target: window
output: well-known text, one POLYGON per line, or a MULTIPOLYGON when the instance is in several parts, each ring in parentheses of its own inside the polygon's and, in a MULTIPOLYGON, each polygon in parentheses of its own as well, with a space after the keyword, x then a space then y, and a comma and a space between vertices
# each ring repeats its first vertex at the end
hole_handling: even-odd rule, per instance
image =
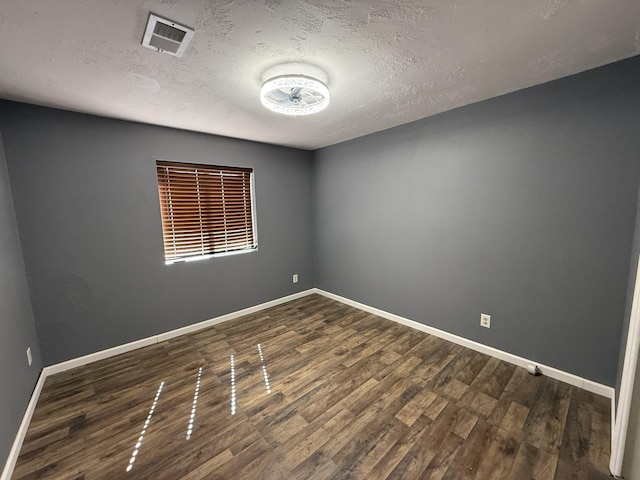
POLYGON ((157 161, 158 187, 162 220, 165 258, 166 263, 194 259, 231 252, 236 253, 253 250, 257 247, 252 200, 252 169, 203 165, 157 161))

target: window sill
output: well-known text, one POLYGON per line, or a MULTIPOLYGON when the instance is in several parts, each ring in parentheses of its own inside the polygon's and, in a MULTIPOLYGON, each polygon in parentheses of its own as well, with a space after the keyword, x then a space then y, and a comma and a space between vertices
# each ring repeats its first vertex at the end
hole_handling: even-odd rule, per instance
POLYGON ((196 256, 182 258, 170 260, 165 261, 165 265, 169 265, 179 263, 185 263, 189 262, 198 261, 211 258, 223 257, 241 254, 254 252, 258 250, 257 246, 254 248, 250 248, 225 252, 196 256))

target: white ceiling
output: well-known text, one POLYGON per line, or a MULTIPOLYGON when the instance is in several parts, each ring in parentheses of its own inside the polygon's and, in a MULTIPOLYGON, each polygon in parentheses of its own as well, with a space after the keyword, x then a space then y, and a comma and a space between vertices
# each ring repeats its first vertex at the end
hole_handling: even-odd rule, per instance
POLYGON ((81 112, 308 149, 326 146, 526 87, 576 73, 640 53, 640 0, 404 0, 382 1, 326 0, 285 1, 153 0, 0 0, 0 97, 81 112), (307 117, 284 117, 264 109, 257 96, 264 76, 284 63, 308 64, 325 72, 332 99, 327 110, 307 117), (181 59, 140 46, 149 12, 196 29, 192 43, 181 59))

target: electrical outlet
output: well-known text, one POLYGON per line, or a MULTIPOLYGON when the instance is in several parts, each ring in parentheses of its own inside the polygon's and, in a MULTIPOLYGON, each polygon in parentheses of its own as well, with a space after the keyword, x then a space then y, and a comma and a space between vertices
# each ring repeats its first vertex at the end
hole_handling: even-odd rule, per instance
POLYGON ((486 328, 490 328, 490 324, 491 316, 487 314, 481 314, 480 324, 481 326, 486 328))
POLYGON ((33 359, 32 358, 31 348, 29 346, 26 351, 27 358, 28 362, 28 365, 31 366, 32 364, 33 359))
POLYGON ((293 274, 293 275, 292 279, 293 283, 298 283, 298 274, 293 274))

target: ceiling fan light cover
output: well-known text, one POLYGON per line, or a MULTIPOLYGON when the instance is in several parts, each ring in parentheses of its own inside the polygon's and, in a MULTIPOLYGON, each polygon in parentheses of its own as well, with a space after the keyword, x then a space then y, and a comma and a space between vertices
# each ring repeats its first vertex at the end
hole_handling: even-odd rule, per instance
POLYGON ((313 114, 323 110, 329 105, 329 91, 326 85, 317 79, 301 75, 285 75, 272 78, 263 83, 260 92, 260 98, 263 106, 277 113, 297 116, 313 114))

